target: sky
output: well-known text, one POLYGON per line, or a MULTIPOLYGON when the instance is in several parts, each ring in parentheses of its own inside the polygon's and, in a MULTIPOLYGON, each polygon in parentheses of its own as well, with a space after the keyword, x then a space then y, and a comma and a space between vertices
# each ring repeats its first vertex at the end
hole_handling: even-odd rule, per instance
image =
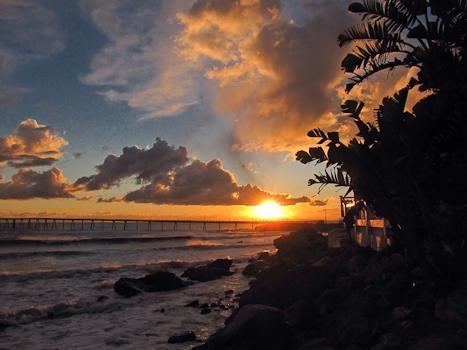
MULTIPOLYGON (((61 1, 57 0, 0 0, 0 200, 0 216, 32 216, 183 218, 227 219, 251 217, 255 206, 265 201, 274 201, 284 207, 286 217, 292 219, 338 219, 338 197, 346 192, 332 188, 319 189, 307 187, 307 181, 320 166, 299 164, 294 157, 296 151, 313 145, 306 132, 316 127, 351 135, 351 126, 339 113, 346 78, 339 64, 348 51, 337 46, 337 35, 357 20, 347 12, 348 0, 114 0, 61 1)), ((354 94, 365 99, 370 106, 391 91, 387 77, 354 89, 354 94)), ((403 81, 406 76, 396 75, 393 79, 403 81)))

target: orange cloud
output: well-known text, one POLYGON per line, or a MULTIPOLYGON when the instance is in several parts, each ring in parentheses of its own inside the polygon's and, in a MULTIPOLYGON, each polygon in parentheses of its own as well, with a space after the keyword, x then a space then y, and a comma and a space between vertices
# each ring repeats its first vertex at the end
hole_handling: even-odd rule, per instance
POLYGON ((16 174, 12 176, 11 181, 0 183, 0 199, 23 199, 42 198, 46 199, 57 198, 69 198, 73 197, 71 186, 67 184, 66 180, 61 170, 53 167, 52 169, 41 173, 28 169, 20 169, 16 174))
POLYGON ((39 124, 35 119, 27 119, 20 123, 16 130, 11 134, 0 138, 0 162, 6 162, 10 165, 16 167, 24 167, 50 165, 64 156, 61 147, 67 146, 68 142, 54 131, 52 127, 39 124))
POLYGON ((294 150, 306 141, 305 134, 307 130, 315 126, 339 105, 334 85, 340 74, 340 62, 344 53, 336 43, 337 34, 349 23, 345 5, 340 1, 328 1, 308 8, 309 16, 303 23, 297 24, 288 18, 278 1, 266 0, 232 1, 210 0, 197 0, 188 12, 179 14, 178 18, 184 29, 177 38, 181 54, 190 60, 195 61, 204 69, 205 76, 212 81, 215 107, 222 113, 230 115, 234 119, 236 136, 240 143, 239 148, 246 150, 262 149, 280 151, 287 149, 294 150))

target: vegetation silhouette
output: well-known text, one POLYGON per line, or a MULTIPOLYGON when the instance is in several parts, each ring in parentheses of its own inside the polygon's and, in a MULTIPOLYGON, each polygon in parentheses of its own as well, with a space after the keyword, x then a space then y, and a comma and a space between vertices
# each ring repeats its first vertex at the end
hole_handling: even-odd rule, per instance
POLYGON ((342 60, 342 70, 352 75, 346 87, 347 93, 356 85, 381 71, 416 67, 418 72, 408 85, 393 96, 384 98, 376 113, 375 122, 365 122, 361 117, 364 102, 348 100, 342 104, 342 112, 353 120, 359 132, 347 144, 341 141, 338 132, 325 132, 320 129, 314 129, 307 133, 309 137, 318 139, 318 146, 297 152, 296 157, 302 163, 325 163, 326 169, 309 180, 309 185, 319 184, 320 188, 330 184, 346 187, 373 208, 376 213, 389 221, 391 232, 402 245, 409 258, 431 276, 447 280, 456 278, 466 267, 467 226, 466 222, 467 174, 467 69, 466 64, 467 0, 367 0, 350 4, 348 11, 362 15, 362 22, 348 29, 338 37, 340 46, 352 43, 355 49, 342 60), (405 109, 408 95, 414 87, 429 94, 418 102, 410 113, 405 109))

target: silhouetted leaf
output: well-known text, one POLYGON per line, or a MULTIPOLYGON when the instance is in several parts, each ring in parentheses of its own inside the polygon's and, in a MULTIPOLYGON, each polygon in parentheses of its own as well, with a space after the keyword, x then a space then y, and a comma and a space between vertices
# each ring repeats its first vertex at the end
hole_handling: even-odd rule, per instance
POLYGON ((339 133, 337 132, 328 132, 328 139, 332 141, 333 143, 337 143, 341 142, 339 140, 339 133))
POLYGON ((300 163, 306 164, 314 160, 308 153, 302 150, 296 153, 296 160, 302 162, 300 163))
POLYGON ((348 10, 353 13, 362 13, 366 11, 366 9, 364 5, 362 3, 354 2, 349 5, 348 10))
POLYGON ((327 160, 327 157, 324 151, 321 147, 315 147, 309 149, 309 155, 314 159, 318 160, 318 162, 322 162, 327 160))

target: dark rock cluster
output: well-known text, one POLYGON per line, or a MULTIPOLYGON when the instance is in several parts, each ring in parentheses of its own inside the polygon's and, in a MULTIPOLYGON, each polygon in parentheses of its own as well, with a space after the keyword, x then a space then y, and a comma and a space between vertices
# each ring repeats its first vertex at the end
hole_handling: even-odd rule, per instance
POLYGON ((323 350, 342 349, 349 350, 370 349, 374 350, 393 349, 467 349, 467 282, 456 282, 455 286, 436 282, 421 273, 420 269, 405 260, 400 254, 388 251, 378 253, 345 241, 340 249, 328 249, 326 239, 312 230, 294 232, 275 241, 278 252, 273 256, 262 256, 252 261, 242 273, 255 277, 248 290, 241 294, 239 301, 240 306, 226 322, 226 326, 213 335, 197 350, 245 350, 278 349, 323 350))
MULTIPOLYGON (((154 292, 174 290, 185 287, 193 283, 189 281, 185 281, 170 272, 164 271, 158 271, 140 278, 120 278, 114 285, 114 291, 118 294, 125 297, 131 297, 146 292, 154 292)), ((184 271, 181 277, 186 277, 190 280, 204 282, 220 278, 224 276, 228 276, 232 274, 230 270, 232 263, 232 259, 217 259, 205 265, 195 267, 191 267, 184 271)))

